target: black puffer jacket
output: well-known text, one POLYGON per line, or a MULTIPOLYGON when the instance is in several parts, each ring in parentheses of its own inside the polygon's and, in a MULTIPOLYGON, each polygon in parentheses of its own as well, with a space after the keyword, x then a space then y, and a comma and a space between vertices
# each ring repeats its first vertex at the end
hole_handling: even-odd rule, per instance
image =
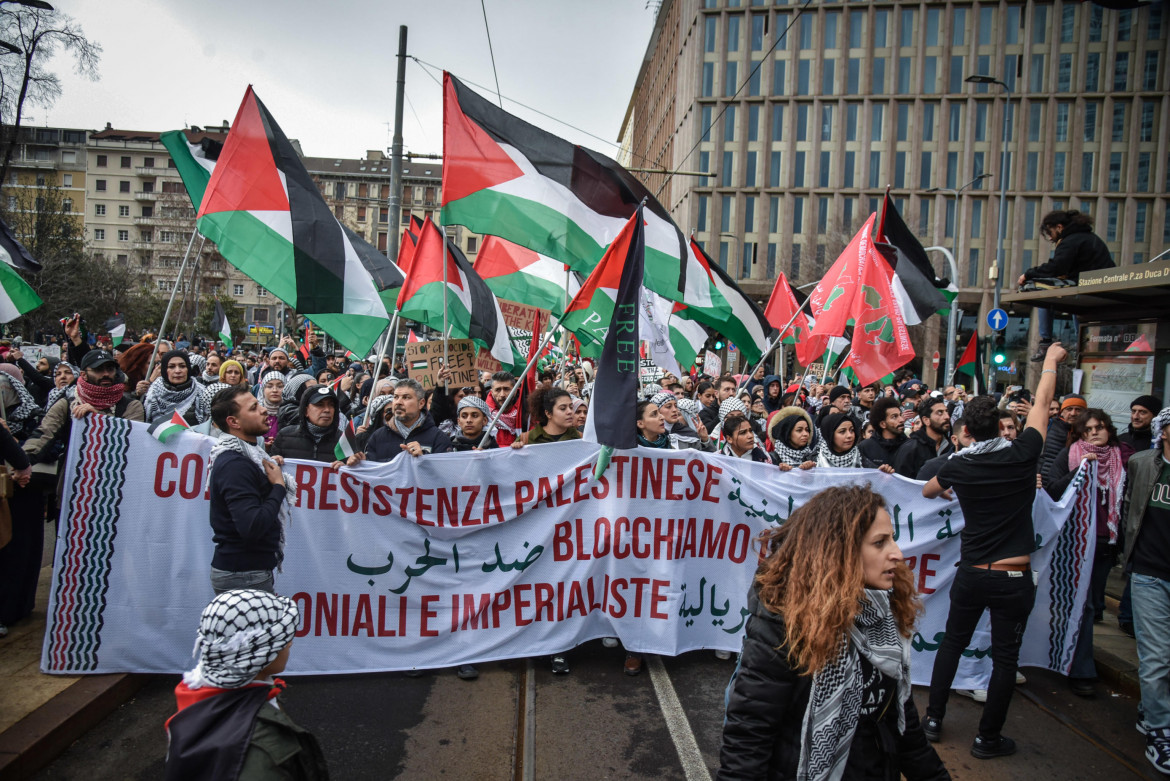
POLYGON ((1042 483, 1047 489, 1049 470, 1050 466, 1062 449, 1066 447, 1070 428, 1069 424, 1059 417, 1055 417, 1050 420, 1045 438, 1044 445, 1038 464, 1038 471, 1042 478, 1042 483))
POLYGON ((869 438, 863 440, 859 445, 859 449, 863 457, 873 463, 875 467, 888 464, 893 465, 895 455, 902 444, 907 441, 905 436, 901 435, 893 439, 884 439, 879 431, 875 430, 869 438))
MULTIPOLYGON (((811 677, 794 672, 787 660, 786 633, 782 618, 761 606, 754 586, 747 604, 751 612, 746 628, 741 658, 729 685, 717 781, 795 779, 799 761, 802 726, 811 691, 811 677)), ((925 738, 912 697, 904 705, 906 728, 904 735, 897 732, 897 712, 889 707, 879 721, 861 720, 852 742, 843 778, 868 781, 896 781, 901 774, 912 781, 950 778, 945 766, 925 738)))
POLYGON ((335 422, 330 429, 319 441, 315 441, 307 426, 306 407, 313 394, 303 393, 299 407, 298 421, 279 430, 270 449, 272 455, 280 455, 286 458, 309 460, 330 463, 336 460, 335 449, 342 433, 336 425, 336 411, 335 422))
POLYGON ((1069 225, 1062 230, 1061 236, 1050 261, 1024 271, 1025 279, 1046 278, 1063 278, 1078 281, 1080 272, 1110 268, 1115 266, 1106 244, 1086 225, 1069 225))

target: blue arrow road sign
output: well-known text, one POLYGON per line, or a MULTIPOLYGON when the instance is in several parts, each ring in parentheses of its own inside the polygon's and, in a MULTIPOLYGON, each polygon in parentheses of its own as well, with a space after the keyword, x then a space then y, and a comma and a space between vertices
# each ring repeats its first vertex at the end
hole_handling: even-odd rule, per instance
POLYGON ((1001 308, 994 308, 987 313, 986 321, 991 329, 995 331, 1003 330, 1006 326, 1008 322, 1008 314, 1001 308))

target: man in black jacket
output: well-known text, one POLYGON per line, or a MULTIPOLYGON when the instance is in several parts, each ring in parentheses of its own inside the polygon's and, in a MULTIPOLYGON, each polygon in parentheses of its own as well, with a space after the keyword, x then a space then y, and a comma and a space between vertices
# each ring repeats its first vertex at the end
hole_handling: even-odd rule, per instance
POLYGON ((928 396, 917 405, 916 412, 922 423, 921 428, 911 434, 906 442, 899 448, 893 463, 896 473, 914 480, 925 463, 934 458, 952 453, 954 449, 949 437, 951 428, 950 420, 944 399, 940 396, 928 396))
POLYGON ((218 393, 210 404, 213 423, 228 435, 219 439, 211 451, 209 516, 215 548, 211 563, 211 583, 217 594, 234 589, 248 588, 274 592, 274 571, 283 559, 284 524, 289 514, 288 494, 295 490, 295 484, 281 472, 282 457, 269 457, 263 450, 263 436, 269 431, 265 411, 245 385, 236 385, 218 393))
MULTIPOLYGON (((1018 279, 1018 285, 1023 286, 1027 281, 1042 278, 1055 278, 1068 280, 1077 283, 1080 272, 1111 268, 1115 265, 1106 244, 1092 232, 1093 222, 1090 216, 1075 210, 1067 211, 1057 210, 1049 213, 1041 220, 1040 232, 1043 237, 1054 245, 1053 257, 1049 262, 1027 269, 1018 279)), ((1050 307, 1035 307, 1040 341, 1038 352, 1030 359, 1036 363, 1044 360, 1047 349, 1053 340, 1053 316, 1050 307)))
POLYGON ((404 452, 416 457, 428 453, 448 452, 451 448, 451 442, 448 436, 438 429, 431 416, 427 413, 425 392, 417 381, 409 379, 400 380, 396 387, 390 404, 385 426, 376 430, 366 445, 365 458, 372 461, 388 462, 404 452))
POLYGON ((902 414, 898 400, 892 397, 883 397, 875 401, 869 413, 869 421, 874 430, 871 436, 861 441, 858 449, 864 457, 878 466, 893 465, 895 456, 902 444, 906 442, 906 437, 903 432, 902 414))
POLYGON ((1128 444, 1138 453, 1150 449, 1153 436, 1151 426, 1154 417, 1161 409, 1160 401, 1154 395, 1144 395, 1135 399, 1130 405, 1131 415, 1130 425, 1125 433, 1121 434, 1119 438, 1121 442, 1128 444))
POLYGON ((300 413, 298 422, 280 429, 273 443, 271 453, 286 458, 293 458, 331 463, 335 461, 335 448, 342 433, 337 424, 338 403, 335 394, 328 386, 318 385, 303 392, 299 407, 300 413))

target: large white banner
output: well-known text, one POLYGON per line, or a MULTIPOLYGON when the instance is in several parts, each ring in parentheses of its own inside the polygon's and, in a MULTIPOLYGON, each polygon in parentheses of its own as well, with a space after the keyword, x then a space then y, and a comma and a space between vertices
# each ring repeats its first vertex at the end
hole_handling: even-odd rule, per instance
MULTIPOLYGON (((287 462, 299 485, 277 591, 296 600, 303 616, 289 673, 349 673, 437 667, 560 652, 597 637, 618 636, 629 650, 670 655, 703 648, 738 650, 747 613, 745 600, 758 562, 760 533, 784 521, 816 492, 835 484, 867 482, 885 497, 899 543, 927 607, 913 639, 915 683, 926 683, 943 633, 963 522, 958 502, 924 499, 920 483, 870 470, 817 469, 782 473, 774 467, 694 451, 620 450, 600 482, 590 475, 598 446, 580 441, 488 452, 432 455, 335 471, 319 463, 287 462)), ((41 668, 49 673, 178 672, 188 668, 200 611, 214 595, 208 578, 212 547, 208 513, 208 437, 186 432, 164 445, 150 436, 145 425, 93 415, 73 427, 51 597, 41 668)), ((1034 505, 1040 590, 1025 641, 1021 663, 1064 671, 1071 661, 1092 557, 1091 482, 1081 476, 1059 504, 1040 492, 1034 505)), ((980 631, 968 651, 955 686, 983 688, 990 674, 989 637, 980 631)))

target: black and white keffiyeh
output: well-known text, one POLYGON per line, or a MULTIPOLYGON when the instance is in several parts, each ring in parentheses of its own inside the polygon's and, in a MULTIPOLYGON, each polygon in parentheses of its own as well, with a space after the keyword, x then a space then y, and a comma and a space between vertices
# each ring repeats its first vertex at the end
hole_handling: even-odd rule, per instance
POLYGON ((297 374, 285 380, 285 385, 282 394, 284 401, 289 402, 299 401, 298 392, 301 388, 306 383, 314 379, 311 375, 303 374, 297 374))
POLYGON ((909 640, 900 634, 890 606, 891 591, 866 588, 860 612, 851 626, 838 657, 813 675, 809 702, 803 721, 797 778, 812 781, 839 781, 843 776, 862 705, 864 685, 860 664, 863 655, 877 671, 895 681, 898 733, 905 733, 905 703, 911 695, 909 640))
POLYGON ((817 442, 817 465, 822 467, 859 468, 862 464, 860 451, 856 444, 848 451, 842 454, 837 454, 828 446, 826 438, 822 436, 817 442))
POLYGON ((694 399, 683 398, 677 400, 677 406, 682 414, 683 420, 691 429, 697 430, 700 422, 699 414, 700 412, 700 404, 694 399))
POLYGON ((478 396, 469 394, 465 396, 457 403, 456 414, 466 408, 473 408, 478 410, 484 415, 485 419, 490 419, 491 415, 490 409, 485 401, 478 396))
POLYGON ((1151 449, 1156 449, 1160 448, 1166 426, 1170 425, 1170 407, 1164 408, 1156 415, 1151 424, 1152 440, 1151 445, 1151 449))
POLYGON ((662 407, 665 403, 676 401, 674 394, 666 391, 662 391, 652 395, 649 400, 657 406, 662 407))
POLYGON ((199 689, 208 686, 220 688, 238 688, 251 682, 293 640, 299 620, 299 610, 292 599, 250 588, 220 593, 203 611, 193 653, 198 658, 195 668, 184 673, 183 680, 189 689, 199 689))
POLYGON ((184 415, 193 408, 197 423, 207 420, 210 414, 209 404, 203 392, 204 386, 190 378, 180 385, 173 385, 160 376, 151 383, 143 402, 147 422, 152 422, 160 418, 169 416, 174 412, 184 415))
POLYGON ((996 452, 1011 447, 1011 442, 1001 437, 976 442, 964 448, 960 451, 951 454, 949 458, 959 457, 966 458, 985 453, 996 452))
POLYGON ((738 398, 733 396, 726 399, 719 405, 718 412, 718 418, 721 426, 730 414, 734 413, 738 413, 747 419, 748 413, 748 407, 738 398))
MULTIPOLYGON (((219 439, 210 451, 208 468, 210 472, 219 456, 230 451, 238 453, 252 461, 261 472, 265 472, 264 465, 266 461, 274 461, 259 443, 249 443, 232 434, 219 439)), ((277 554, 277 570, 282 572, 282 567, 287 527, 291 521, 291 510, 297 489, 297 483, 289 473, 282 472, 283 480, 286 490, 286 494, 278 513, 280 528, 279 548, 277 554)))
POLYGON ((8 374, 0 372, 0 385, 5 385, 13 390, 18 402, 15 408, 6 412, 6 418, 12 421, 21 422, 39 415, 41 410, 32 396, 23 383, 14 381, 8 374))

